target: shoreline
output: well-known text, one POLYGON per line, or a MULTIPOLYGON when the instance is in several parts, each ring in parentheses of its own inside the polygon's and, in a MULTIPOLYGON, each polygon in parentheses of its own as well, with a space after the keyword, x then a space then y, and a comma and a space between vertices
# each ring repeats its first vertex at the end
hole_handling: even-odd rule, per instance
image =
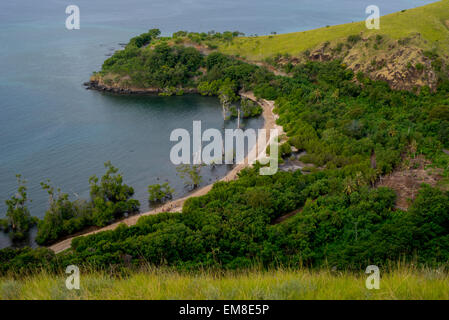
MULTIPOLYGON (((139 213, 120 220, 109 225, 92 231, 69 237, 52 245, 47 247, 56 253, 59 253, 70 248, 72 240, 77 237, 90 235, 104 231, 113 230, 123 223, 129 226, 135 225, 140 217, 157 214, 165 212, 181 212, 184 204, 187 199, 194 197, 199 197, 208 193, 213 188, 213 183, 193 191, 189 194, 181 198, 170 201, 152 210, 143 213, 139 213)), ((265 154, 269 142, 276 137, 270 137, 270 129, 278 129, 278 136, 282 136, 283 132, 282 127, 276 124, 277 116, 273 113, 274 105, 274 101, 270 101, 262 99, 258 100, 252 92, 244 92, 239 95, 258 103, 263 109, 262 117, 264 118, 264 124, 263 128, 267 131, 269 140, 265 139, 264 140, 263 150, 258 150, 256 159, 259 159, 262 154, 265 154)), ((222 178, 218 181, 223 181, 228 182, 236 179, 239 172, 252 164, 249 161, 248 155, 257 147, 258 143, 256 143, 245 158, 243 163, 237 165, 222 178)))
MULTIPOLYGON (((84 83, 83 84, 86 90, 94 90, 102 92, 107 92, 117 94, 127 94, 134 95, 155 94, 166 93, 165 89, 153 87, 147 88, 136 88, 132 87, 128 88, 118 87, 107 85, 97 80, 92 80, 84 83)), ((181 91, 185 94, 192 94, 199 93, 197 88, 175 88, 181 91)))

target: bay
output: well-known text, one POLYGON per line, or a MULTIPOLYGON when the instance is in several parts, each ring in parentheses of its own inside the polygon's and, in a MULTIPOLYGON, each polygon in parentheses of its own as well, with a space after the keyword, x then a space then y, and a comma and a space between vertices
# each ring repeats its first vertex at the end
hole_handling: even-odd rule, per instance
MULTIPOLYGON (((204 128, 222 128, 221 110, 217 99, 190 95, 179 97, 133 96, 114 96, 84 89, 82 83, 88 80, 92 72, 101 68, 102 62, 130 38, 151 28, 159 28, 165 36, 179 30, 208 31, 238 30, 248 34, 261 34, 293 32, 365 19, 365 9, 373 1, 347 0, 219 1, 197 0, 94 0, 41 0, 0 1, 0 218, 4 217, 6 210, 4 201, 16 192, 15 174, 20 173, 28 180, 29 196, 33 201, 30 205, 32 215, 42 218, 47 207, 47 195, 40 187, 40 182, 50 179, 55 186, 75 197, 88 197, 88 178, 94 174, 99 176, 104 172, 103 163, 109 160, 122 171, 126 183, 133 186, 144 210, 148 209, 147 198, 147 185, 168 180, 176 190, 176 196, 181 196, 187 192, 169 160, 169 152, 173 144, 169 140, 170 131, 177 128, 191 129, 193 120, 202 120, 204 128), (70 31, 65 28, 65 8, 73 3, 80 7, 81 14, 81 29, 70 31)), ((379 0, 374 3, 381 8, 381 15, 433 2, 424 0, 379 0)), ((204 185, 226 174, 228 167, 224 166, 204 173, 204 185)), ((260 128, 263 124, 262 119, 251 119, 244 125, 248 128, 260 128)), ((11 245, 8 237, 0 232, 0 248, 11 245)), ((225 126, 235 129, 236 123, 230 120, 225 126)))

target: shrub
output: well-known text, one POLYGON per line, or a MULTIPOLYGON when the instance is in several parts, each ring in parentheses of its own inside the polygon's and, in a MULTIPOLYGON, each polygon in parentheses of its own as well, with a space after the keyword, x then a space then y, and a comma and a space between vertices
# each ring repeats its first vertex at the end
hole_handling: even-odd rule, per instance
POLYGON ((172 198, 174 191, 175 190, 171 188, 168 183, 165 183, 161 185, 159 184, 151 185, 148 187, 149 197, 149 202, 152 203, 163 202, 167 200, 172 198))
POLYGON ((350 35, 349 37, 348 35, 347 41, 351 44, 353 45, 360 41, 362 39, 360 35, 350 35))

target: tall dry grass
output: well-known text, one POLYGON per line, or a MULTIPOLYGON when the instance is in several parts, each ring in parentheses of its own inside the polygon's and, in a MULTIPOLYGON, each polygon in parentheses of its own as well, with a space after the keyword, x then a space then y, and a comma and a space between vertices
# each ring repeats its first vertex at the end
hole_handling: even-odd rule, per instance
POLYGON ((149 268, 132 273, 128 276, 111 276, 103 272, 81 272, 80 280, 81 290, 68 290, 65 285, 66 275, 52 275, 44 272, 16 279, 0 278, 0 299, 151 299, 155 300, 166 299, 275 299, 392 299, 449 299, 449 274, 441 269, 419 268, 412 266, 398 266, 384 273, 381 272, 380 290, 368 290, 365 286, 366 276, 363 271, 359 273, 347 272, 334 272, 327 270, 297 270, 281 269, 268 271, 252 270, 220 273, 212 271, 189 273, 170 270, 149 268))

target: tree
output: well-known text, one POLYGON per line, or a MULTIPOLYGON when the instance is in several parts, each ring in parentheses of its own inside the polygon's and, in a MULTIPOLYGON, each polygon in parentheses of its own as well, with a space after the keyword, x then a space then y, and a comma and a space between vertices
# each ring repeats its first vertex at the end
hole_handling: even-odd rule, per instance
POLYGON ((449 121, 449 106, 445 105, 440 105, 442 106, 436 106, 431 109, 430 114, 429 114, 431 119, 437 120, 444 121, 444 120, 449 121))
POLYGON ((164 202, 167 200, 172 198, 174 191, 174 189, 169 186, 169 183, 165 183, 161 185, 157 184, 148 186, 149 198, 149 202, 152 203, 164 202))
POLYGON ((93 209, 93 220, 96 226, 104 226, 115 219, 120 218, 126 213, 131 214, 138 211, 140 205, 139 201, 130 198, 134 195, 134 189, 131 187, 123 183, 123 179, 122 175, 118 173, 118 169, 113 166, 110 161, 109 161, 104 164, 107 170, 105 175, 101 179, 99 184, 99 179, 95 176, 92 176, 89 180, 91 189, 90 193, 94 208, 93 209))
POLYGON ((44 190, 46 190, 49 196, 49 208, 46 212, 43 220, 39 221, 38 226, 38 230, 36 238, 36 242, 41 245, 49 244, 59 239, 60 237, 72 234, 91 224, 92 216, 92 203, 82 200, 69 201, 69 194, 63 193, 58 188, 56 192, 50 184, 50 180, 46 183, 42 182, 41 185, 44 190))
POLYGON ((226 120, 226 114, 229 110, 230 107, 232 103, 238 101, 238 97, 235 93, 234 85, 231 80, 227 79, 226 79, 219 89, 219 97, 223 110, 222 108, 223 116, 224 120, 226 120))
POLYGON ((202 181, 202 178, 200 174, 201 169, 201 165, 196 165, 180 164, 176 169, 181 179, 185 180, 185 184, 192 187, 192 189, 196 189, 202 181))
POLYGON ((135 37, 130 40, 129 45, 134 46, 138 48, 140 48, 150 43, 152 40, 157 38, 160 34, 161 33, 159 29, 152 29, 147 32, 135 37))
POLYGON ((12 232, 11 234, 13 238, 18 240, 25 238, 26 235, 31 227, 36 224, 36 219, 32 218, 30 214, 29 210, 26 204, 28 203, 26 182, 19 173, 16 177, 18 184, 18 189, 17 194, 13 196, 8 200, 5 201, 7 208, 7 212, 6 214, 8 223, 7 226, 12 232))
POLYGON ((262 114, 263 110, 261 106, 258 104, 249 99, 245 98, 244 97, 241 101, 240 106, 241 104, 241 109, 242 117, 245 118, 253 117, 262 114))
POLYGON ((218 93, 221 81, 214 80, 210 82, 204 81, 199 83, 197 87, 198 90, 201 95, 207 96, 211 96, 218 95, 218 93))
POLYGON ((283 157, 287 157, 291 155, 292 153, 291 146, 289 142, 288 141, 280 145, 279 152, 282 158, 283 157))
POLYGON ((353 192, 357 190, 357 183, 350 177, 346 177, 343 181, 344 192, 348 195, 352 194, 353 192))

